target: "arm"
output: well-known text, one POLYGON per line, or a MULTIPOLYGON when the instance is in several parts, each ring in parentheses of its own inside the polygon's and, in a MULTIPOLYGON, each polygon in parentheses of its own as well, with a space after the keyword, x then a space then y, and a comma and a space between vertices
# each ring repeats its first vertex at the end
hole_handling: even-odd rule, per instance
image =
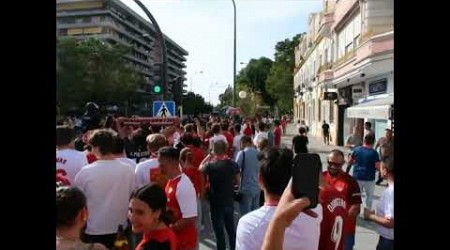
POLYGON ((348 162, 348 165, 353 165, 355 163, 355 159, 354 152, 350 155, 350 158, 348 162))
POLYGON ((212 154, 208 154, 202 161, 200 164, 199 169, 199 171, 204 172, 205 170, 206 164, 211 160, 212 156, 212 154))
POLYGON ((175 231, 179 231, 188 226, 192 224, 194 224, 195 225, 197 217, 192 217, 190 218, 183 218, 177 221, 173 224, 172 223, 171 228, 175 231))
POLYGON ((186 227, 191 225, 195 225, 197 216, 197 204, 196 193, 192 183, 189 178, 186 178, 186 176, 182 176, 182 179, 178 185, 176 192, 176 198, 178 202, 182 216, 182 218, 171 225, 172 229, 175 231, 181 230, 186 227))
POLYGON ((361 196, 361 192, 359 186, 357 182, 354 178, 349 176, 348 200, 350 205, 350 207, 348 211, 348 214, 351 218, 356 219, 356 217, 360 214, 360 210, 362 201, 361 196))
POLYGON ((394 228, 394 218, 388 217, 383 217, 375 214, 375 212, 366 208, 364 210, 364 219, 372 221, 383 226, 387 228, 394 228))
POLYGON ((356 219, 360 212, 361 204, 355 204, 351 205, 348 211, 349 218, 350 217, 354 219, 356 219))

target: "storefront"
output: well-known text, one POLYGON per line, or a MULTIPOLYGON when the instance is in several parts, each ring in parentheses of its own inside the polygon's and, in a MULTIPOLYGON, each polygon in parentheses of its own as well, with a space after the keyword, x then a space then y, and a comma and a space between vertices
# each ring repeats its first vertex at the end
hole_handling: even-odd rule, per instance
POLYGON ((358 118, 363 119, 372 123, 372 128, 375 133, 376 140, 380 137, 384 135, 384 129, 392 127, 393 123, 391 119, 391 109, 393 109, 394 101, 393 94, 389 95, 386 95, 363 99, 356 105, 347 108, 347 118, 358 118))

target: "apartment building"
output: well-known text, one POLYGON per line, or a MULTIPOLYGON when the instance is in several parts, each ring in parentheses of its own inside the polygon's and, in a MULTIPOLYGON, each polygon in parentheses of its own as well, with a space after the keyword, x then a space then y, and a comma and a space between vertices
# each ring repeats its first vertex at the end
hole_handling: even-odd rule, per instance
POLYGON ((393 0, 325 0, 323 10, 319 13, 312 13, 309 18, 309 28, 306 36, 295 50, 296 65, 294 75, 294 89, 296 94, 294 98, 294 114, 297 119, 304 120, 310 126, 312 135, 321 136, 321 125, 324 120, 330 124, 331 132, 335 144, 343 145, 347 136, 351 133, 353 126, 361 127, 366 120, 371 122, 377 138, 384 134, 383 129, 393 126, 393 95, 394 91, 393 44, 393 0))
MULTIPOLYGON (((156 66, 161 60, 161 56, 157 33, 153 25, 119 0, 57 0, 57 34, 59 37, 70 36, 80 39, 85 39, 89 37, 94 37, 102 39, 110 43, 118 43, 133 47, 133 52, 126 57, 131 64, 144 76, 145 82, 141 88, 137 90, 148 100, 150 105, 153 98, 152 89, 154 82, 155 68, 161 66, 156 66)), ((186 72, 184 72, 186 57, 189 53, 167 36, 164 35, 167 51, 168 66, 167 77, 168 82, 180 76, 185 79, 186 72)), ((170 97, 171 91, 171 86, 168 86, 168 94, 170 97)))

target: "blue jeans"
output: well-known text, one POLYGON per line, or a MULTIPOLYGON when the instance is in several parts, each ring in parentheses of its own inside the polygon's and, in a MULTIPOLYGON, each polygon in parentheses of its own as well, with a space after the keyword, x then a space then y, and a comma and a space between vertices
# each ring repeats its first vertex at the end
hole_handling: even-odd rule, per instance
POLYGON ((230 246, 230 250, 235 250, 236 233, 234 225, 234 210, 233 206, 222 207, 218 207, 213 205, 212 204, 210 208, 211 212, 211 218, 214 231, 216 239, 217 250, 226 250, 226 245, 224 231, 224 225, 227 232, 229 242, 230 246))
POLYGON ((239 201, 240 209, 240 215, 241 217, 245 215, 247 213, 251 211, 255 210, 260 207, 259 206, 260 200, 259 201, 260 196, 260 192, 257 193, 253 195, 251 195, 246 193, 242 193, 242 198, 240 202, 239 201))
POLYGON ((346 236, 345 235, 344 245, 344 249, 347 250, 353 250, 354 245, 355 241, 355 234, 350 234, 346 236))
POLYGON ((385 238, 381 236, 380 235, 379 240, 376 249, 377 250, 393 250, 394 248, 394 240, 392 240, 385 238))

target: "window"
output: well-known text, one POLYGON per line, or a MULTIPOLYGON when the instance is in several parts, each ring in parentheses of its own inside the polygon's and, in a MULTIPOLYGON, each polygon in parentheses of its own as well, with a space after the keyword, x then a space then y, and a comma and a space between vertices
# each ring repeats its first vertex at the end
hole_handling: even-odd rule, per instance
POLYGON ((358 33, 357 37, 356 35, 353 41, 353 48, 356 49, 359 45, 360 36, 358 33))
POLYGON ((67 29, 61 29, 58 31, 58 35, 60 36, 64 36, 67 35, 67 29))

